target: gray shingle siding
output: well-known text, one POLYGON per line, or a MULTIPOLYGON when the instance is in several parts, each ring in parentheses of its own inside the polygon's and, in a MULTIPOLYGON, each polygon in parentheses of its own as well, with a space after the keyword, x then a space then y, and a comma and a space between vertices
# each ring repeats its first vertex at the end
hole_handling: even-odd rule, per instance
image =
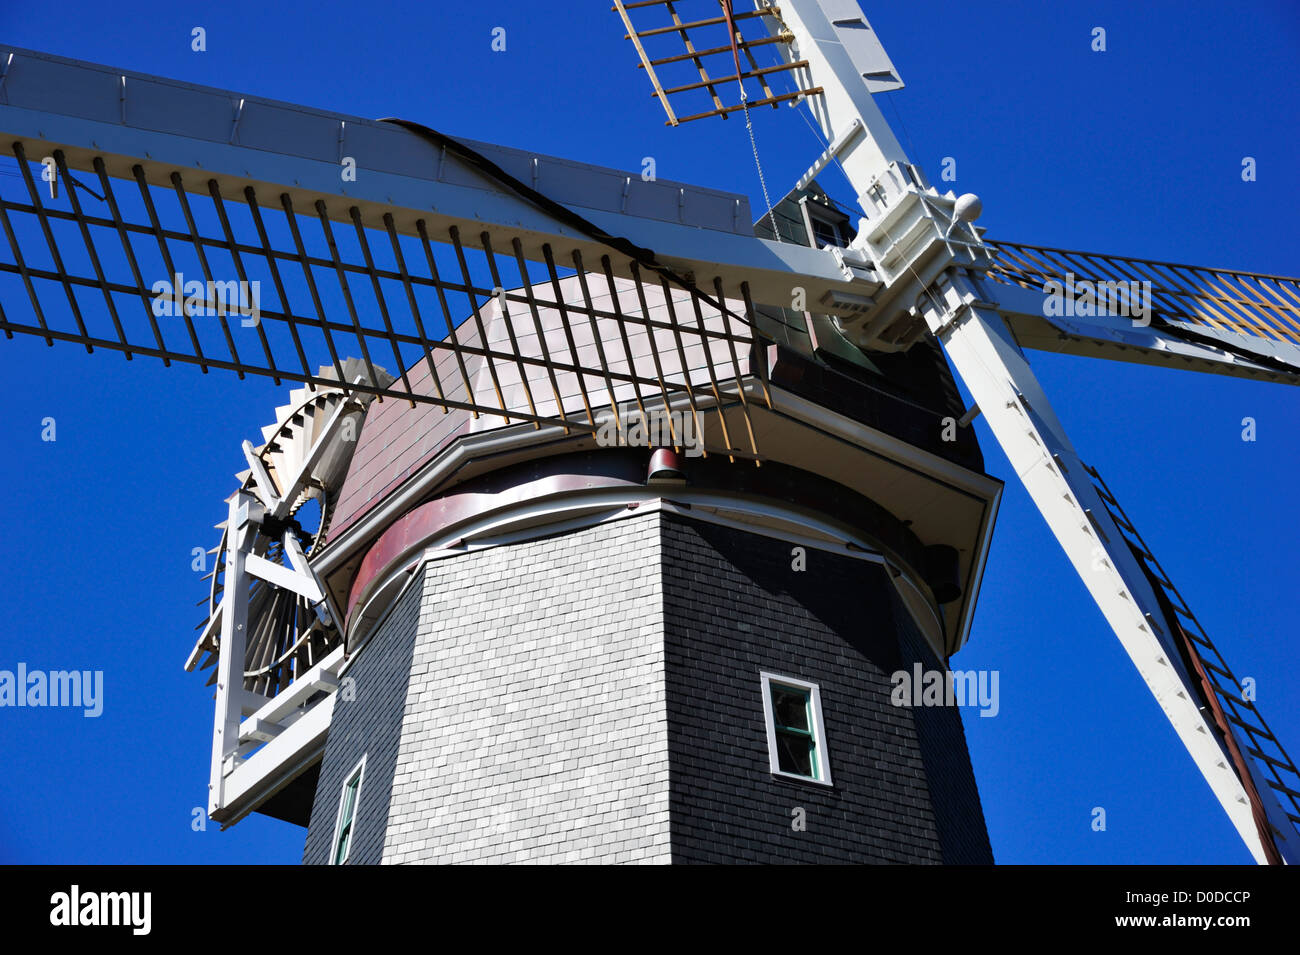
POLYGON ((667 768, 658 516, 647 514, 527 542, 478 551, 431 564, 394 785, 385 862, 668 862, 667 768))
POLYGON ((364 646, 344 675, 355 682, 347 686, 352 699, 340 689, 333 714, 304 850, 304 864, 325 864, 329 863, 343 782, 365 755, 367 761, 355 818, 348 864, 378 864, 381 860, 388 823, 390 795, 404 713, 424 581, 416 579, 364 646))

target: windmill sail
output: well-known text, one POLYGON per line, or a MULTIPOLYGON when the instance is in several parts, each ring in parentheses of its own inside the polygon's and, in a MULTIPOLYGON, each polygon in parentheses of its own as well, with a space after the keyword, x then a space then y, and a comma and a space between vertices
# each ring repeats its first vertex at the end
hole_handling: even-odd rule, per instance
MULTIPOLYGON (((0 183, 0 280, 5 280, 0 327, 9 336, 23 334, 172 363, 329 387, 463 410, 509 423, 595 432, 594 407, 634 396, 747 414, 732 355, 747 356, 753 347, 749 297, 789 296, 786 261, 769 255, 748 229, 748 210, 723 194, 662 181, 631 191, 629 176, 481 144, 458 143, 400 125, 338 116, 20 50, 0 49, 6 71, 0 115, 13 152, 0 183), (609 307, 609 289, 623 279, 666 303, 652 315, 609 307), (720 261, 686 259, 688 277, 647 250, 650 244, 683 253, 712 246, 720 261), (550 338, 556 319, 568 336, 546 356, 524 346, 550 338), (492 315, 505 315, 509 335, 490 341, 484 330, 492 315), (582 216, 535 191, 541 184, 551 196, 582 197, 582 216), (357 356, 366 373, 358 382, 343 374, 343 361, 357 356), (63 183, 58 200, 44 196, 43 177, 63 183), (578 275, 591 275, 576 297, 563 295, 578 275), (471 384, 471 369, 482 367, 491 388, 471 384), (600 347, 609 339, 632 342, 632 351, 600 347), (391 383, 374 371, 381 363, 399 375, 391 383), (562 390, 540 383, 558 373, 562 390), (668 363, 687 373, 664 375, 668 363)), ((738 420, 732 455, 757 456, 750 429, 738 420)), ((818 261, 811 287, 833 284, 835 271, 818 261)))
POLYGON ((987 275, 999 285, 990 291, 1022 347, 1172 367, 1300 385, 1300 280, 1274 275, 1187 265, 986 240, 994 262, 987 275))
POLYGON ((1096 469, 1087 468, 1114 524, 1121 529, 1126 544, 1140 564, 1161 606, 1166 627, 1181 647, 1184 664, 1196 677, 1195 687, 1204 706, 1211 711, 1221 741, 1248 792, 1265 853, 1270 862, 1281 861, 1272 844, 1276 837, 1285 838, 1291 826, 1300 826, 1300 771, 1233 672, 1111 491, 1096 469), (1275 794, 1280 814, 1275 812, 1272 800, 1265 800, 1259 793, 1270 790, 1275 794), (1238 735, 1246 749, 1238 747, 1238 735))
POLYGON ((1256 860, 1300 860, 1300 834, 1282 810, 1272 790, 1254 785, 1254 769, 1236 763, 1230 752, 1233 746, 1252 748, 1239 742, 1239 727, 1228 724, 1221 728, 1203 708, 1205 697, 1194 663, 1185 662, 1186 645, 1180 644, 1182 633, 1169 622, 1139 552, 1129 547, 1089 471, 1071 443, 1004 320, 971 284, 956 280, 943 283, 925 314, 1028 492, 1256 860), (1261 826, 1258 815, 1270 821, 1261 826))

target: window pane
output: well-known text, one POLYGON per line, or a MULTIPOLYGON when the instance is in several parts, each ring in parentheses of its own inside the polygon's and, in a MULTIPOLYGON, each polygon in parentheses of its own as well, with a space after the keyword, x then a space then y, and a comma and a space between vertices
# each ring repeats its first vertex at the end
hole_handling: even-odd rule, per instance
POLYGON ((772 690, 773 704, 777 727, 800 729, 806 731, 810 730, 808 718, 808 694, 804 691, 773 685, 772 690))
POLYGON ((778 730, 776 736, 778 755, 778 764, 781 771, 810 777, 815 777, 813 769, 813 741, 808 737, 789 733, 778 730))
POLYGON ((347 857, 348 848, 350 843, 350 823, 340 832, 339 844, 336 851, 335 864, 342 864, 343 860, 347 857))
POLYGON ((837 227, 814 217, 812 221, 813 231, 819 247, 828 244, 839 247, 843 244, 837 227))
POLYGON ((345 785, 342 797, 343 803, 340 815, 338 836, 334 860, 335 864, 341 864, 347 857, 350 844, 350 838, 355 812, 357 798, 361 777, 359 772, 349 780, 345 785))

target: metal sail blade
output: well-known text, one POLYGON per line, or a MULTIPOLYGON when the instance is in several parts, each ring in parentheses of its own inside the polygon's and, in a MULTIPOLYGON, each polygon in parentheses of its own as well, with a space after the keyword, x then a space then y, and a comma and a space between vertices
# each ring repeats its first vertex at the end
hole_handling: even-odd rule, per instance
POLYGON ((836 159, 859 172, 877 175, 891 162, 904 162, 906 156, 870 95, 901 89, 904 83, 856 0, 786 0, 780 4, 755 2, 752 10, 738 10, 731 0, 701 2, 697 0, 615 0, 615 8, 653 89, 651 95, 661 102, 671 126, 710 117, 726 117, 753 108, 807 102, 830 146, 824 162, 836 159))
POLYGON ((813 78, 821 72, 823 51, 815 46, 808 52, 795 45, 796 32, 809 24, 823 28, 826 36, 834 38, 870 93, 893 91, 905 86, 895 67, 854 0, 824 0, 816 5, 754 3, 755 10, 735 10, 731 0, 656 0, 637 2, 615 0, 614 11, 618 13, 626 30, 624 38, 632 42, 654 93, 667 114, 666 126, 712 117, 725 118, 749 107, 778 106, 820 96, 828 92, 813 78), (785 77, 776 90, 772 87, 778 76, 785 77))
POLYGON ((1022 347, 1300 385, 1300 279, 1259 273, 1196 266, 990 240, 984 242, 994 258, 985 287, 1022 347))
POLYGON ((656 97, 667 114, 666 125, 676 126, 686 122, 715 116, 723 118, 748 107, 773 106, 821 93, 821 88, 805 84, 808 62, 789 55, 787 45, 792 37, 777 21, 778 12, 771 9, 735 11, 730 0, 656 0, 652 2, 615 0, 614 8, 627 31, 623 37, 632 42, 656 97), (771 87, 778 74, 787 74, 794 79, 794 89, 778 93, 771 87), (765 24, 773 35, 763 36, 765 24))
POLYGON ((1181 636, 1169 623, 1159 597, 1137 553, 1130 547, 1006 324, 973 281, 956 271, 948 273, 928 293, 923 309, 927 323, 942 343, 994 434, 1043 517, 1255 859, 1262 863, 1276 856, 1292 864, 1300 860, 1300 837, 1267 785, 1256 785, 1253 771, 1237 769, 1230 749, 1238 743, 1236 729, 1229 722, 1226 736, 1203 707, 1201 676, 1187 659, 1181 636), (1262 804, 1270 826, 1263 829, 1256 818, 1255 804, 1262 804))

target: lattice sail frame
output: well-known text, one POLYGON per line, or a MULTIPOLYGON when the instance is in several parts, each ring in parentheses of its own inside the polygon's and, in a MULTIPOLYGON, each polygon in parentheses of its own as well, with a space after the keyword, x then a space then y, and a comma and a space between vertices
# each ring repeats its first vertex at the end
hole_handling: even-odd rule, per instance
POLYGON ((732 112, 765 105, 779 108, 779 104, 822 92, 821 87, 803 87, 801 80, 806 75, 807 61, 791 60, 760 66, 753 50, 778 44, 788 44, 793 37, 787 33, 745 39, 741 31, 769 13, 764 11, 727 12, 731 2, 699 4, 698 0, 616 0, 613 8, 620 16, 627 31, 624 38, 632 41, 640 59, 637 67, 645 71, 668 118, 664 124, 672 126, 717 115, 725 120, 732 112), (680 116, 672 103, 692 96, 711 99, 712 109, 680 116), (661 8, 672 22, 666 24, 656 21, 639 29, 633 24, 633 10, 643 18, 648 8, 661 8), (794 89, 779 94, 772 89, 768 80, 788 71, 795 77, 794 89), (760 90, 755 99, 740 102, 740 89, 747 80, 760 90), (688 7, 700 14, 695 20, 683 21, 677 7, 688 7), (651 51, 666 42, 672 45, 663 55, 651 56, 651 51), (709 68, 731 70, 727 75, 709 75, 709 68), (670 79, 677 71, 683 71, 682 83, 670 79), (734 44, 729 28, 735 28, 734 44), (676 53, 679 44, 684 52, 676 53))
MULTIPOLYGON (((0 115, 13 156, 0 161, 0 323, 8 338, 23 335, 163 361, 305 384, 290 404, 341 391, 345 399, 397 399, 464 413, 470 432, 509 427, 596 433, 622 415, 667 410, 668 433, 701 451, 761 463, 748 404, 768 399, 762 341, 752 331, 751 275, 761 295, 786 294, 789 254, 774 256, 752 235, 744 197, 666 181, 633 182, 621 172, 485 144, 467 144, 401 121, 367 121, 26 51, 0 51, 0 115), (695 419, 689 435, 673 427, 682 412, 695 419), (666 264, 645 247, 652 243, 675 254, 666 264)), ((230 499, 210 605, 188 665, 217 662, 209 815, 226 824, 241 818, 285 767, 324 738, 344 655, 331 627, 340 619, 292 526, 296 501, 269 462, 296 410, 286 407, 263 448, 243 447, 251 469, 230 499)), ((803 256, 820 274, 806 276, 809 287, 840 281, 833 266, 803 256)), ((340 437, 309 442, 328 457, 340 437)))
POLYGON ((590 264, 578 248, 560 251, 547 242, 531 260, 519 236, 485 228, 471 239, 452 224, 442 235, 418 218, 414 236, 398 233, 392 213, 384 213, 382 231, 364 225, 359 205, 317 199, 311 215, 295 207, 287 191, 264 201, 252 185, 236 196, 224 196, 216 178, 134 163, 129 181, 110 175, 104 157, 95 156, 86 170, 71 168, 62 149, 52 151, 61 196, 46 198, 21 141, 12 144, 16 169, 0 177, 0 220, 7 244, 0 247, 0 275, 21 283, 31 310, 19 316, 11 291, 0 292, 0 326, 9 338, 18 333, 105 349, 210 369, 330 386, 343 379, 342 362, 356 354, 367 368, 367 381, 347 383, 345 389, 498 417, 503 421, 594 432, 600 426, 594 409, 631 397, 641 409, 686 397, 692 411, 738 403, 747 428, 733 440, 720 414, 724 452, 758 460, 747 407, 741 362, 756 346, 746 288, 738 301, 727 299, 717 278, 711 294, 611 253, 590 264), (624 308, 616 289, 615 260, 634 285, 641 309, 624 308), (230 285, 236 275, 239 290, 259 291, 257 304, 207 300, 230 285), (178 275, 203 285, 178 301, 157 284, 178 275), (504 321, 509 341, 494 347, 484 320, 490 306, 504 321), (380 360, 399 372, 391 385, 372 384, 380 360), (471 380, 470 363, 486 369, 492 400, 471 380), (412 386, 410 368, 427 367, 427 386, 412 386), (335 368, 338 378, 322 378, 315 370, 320 362, 335 368), (520 385, 523 402, 507 400, 508 385, 520 385), (533 393, 538 377, 549 379, 542 395, 533 393), (98 193, 79 180, 93 176, 98 193), (657 310, 646 306, 648 296, 664 306, 657 310), (15 178, 24 192, 13 197, 15 178))
MULTIPOLYGON (((1168 627, 1184 640, 1184 649, 1200 684, 1201 696, 1212 712, 1218 729, 1225 741, 1244 735, 1244 753, 1254 761, 1252 766, 1229 744, 1229 754, 1251 775, 1256 791, 1263 785, 1273 791, 1285 817, 1294 826, 1300 829, 1300 770, 1253 701, 1244 694, 1242 681, 1233 674, 1231 668, 1153 553, 1098 471, 1085 465, 1106 508, 1130 548, 1142 564, 1153 586, 1163 597, 1162 602, 1168 627)), ((1256 821, 1264 828, 1271 824, 1266 817, 1256 821)))
MULTIPOLYGON (((1152 316, 1167 322, 1178 322, 1300 346, 1300 280, 1283 276, 1196 266, 992 240, 985 240, 995 259, 988 275, 997 281, 1041 291, 1048 282, 1060 285, 1088 282, 1095 286, 1115 283, 1130 288, 1149 283, 1152 316)), ((1128 305, 1126 294, 1120 305, 1128 305)))

